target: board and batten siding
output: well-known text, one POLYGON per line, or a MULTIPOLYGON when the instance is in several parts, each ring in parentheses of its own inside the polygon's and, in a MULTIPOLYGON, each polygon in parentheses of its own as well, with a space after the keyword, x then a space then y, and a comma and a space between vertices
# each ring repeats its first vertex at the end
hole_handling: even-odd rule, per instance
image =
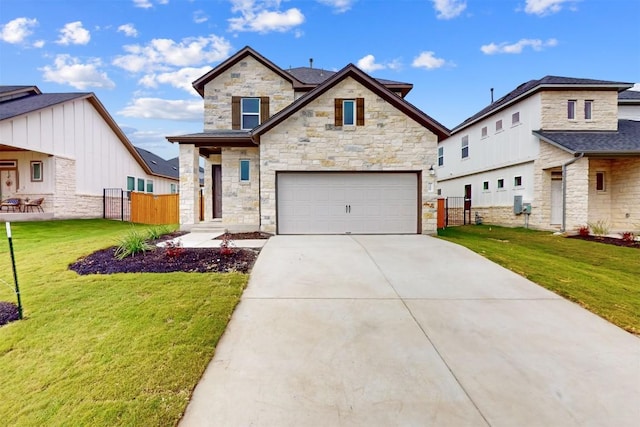
MULTIPOLYGON (((51 178, 52 167, 47 159, 51 156, 74 160, 76 169, 76 190, 77 194, 101 195, 104 188, 126 188, 128 176, 154 180, 154 194, 170 193, 170 184, 176 181, 149 175, 135 159, 118 136, 88 100, 84 99, 76 99, 56 106, 6 120, 0 123, 0 143, 35 152, 25 156, 33 160, 43 160, 44 179, 51 178)), ((25 157, 24 162, 19 161, 21 177, 21 186, 29 180, 29 163, 25 157)), ((48 186, 48 191, 56 191, 48 186)), ((11 153, 11 158, 17 157, 11 153)), ((47 179, 52 184, 53 179, 47 179)))

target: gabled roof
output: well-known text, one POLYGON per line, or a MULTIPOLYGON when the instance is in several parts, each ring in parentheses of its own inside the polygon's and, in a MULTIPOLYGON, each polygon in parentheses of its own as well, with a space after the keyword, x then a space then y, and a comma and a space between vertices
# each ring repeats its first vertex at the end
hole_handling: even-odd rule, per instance
POLYGON ((21 96, 25 96, 31 94, 40 94, 41 92, 37 86, 32 86, 6 85, 4 86, 0 86, 0 102, 12 98, 21 96))
MULTIPOLYGON (((292 68, 285 70, 299 81, 312 88, 324 82, 328 78, 334 75, 337 72, 315 68, 305 67, 298 67, 296 68, 292 68)), ((413 87, 413 84, 384 79, 375 79, 380 83, 395 92, 400 92, 404 98, 413 87)))
POLYGON ((522 84, 511 92, 494 102, 452 129, 451 133, 455 133, 472 124, 484 118, 528 97, 536 93, 541 90, 581 89, 586 90, 616 90, 620 92, 630 88, 634 84, 628 83, 599 80, 576 78, 553 76, 546 76, 538 80, 532 80, 522 84))
POLYGON ((348 77, 352 78, 376 94, 414 120, 431 131, 438 136, 439 141, 449 136, 449 130, 444 126, 390 90, 377 80, 365 73, 353 64, 350 64, 345 67, 328 78, 321 84, 279 112, 274 115, 262 124, 252 130, 251 134, 258 137, 274 127, 321 95, 341 81, 348 77))
POLYGON ((162 176, 168 178, 179 180, 179 176, 177 168, 174 168, 171 162, 166 160, 147 150, 139 147, 135 147, 136 150, 151 170, 154 175, 162 176))
POLYGON ((635 104, 640 104, 640 91, 628 90, 619 93, 618 98, 618 103, 622 105, 635 104))
POLYGON ((145 161, 141 155, 131 143, 128 138, 94 93, 43 93, 35 86, 1 86, 0 91, 3 95, 11 93, 23 92, 27 94, 23 96, 4 98, 0 103, 0 121, 9 119, 34 112, 73 100, 80 99, 84 99, 89 102, 112 130, 125 147, 147 174, 156 175, 145 161))
POLYGON ((618 131, 541 131, 541 129, 532 133, 544 141, 573 154, 583 153, 587 155, 640 155, 640 122, 631 120, 618 120, 618 131))
POLYGON ((285 72, 279 67, 258 53, 250 47, 246 46, 235 54, 217 66, 206 74, 196 80, 192 84, 193 86, 200 95, 204 97, 204 88, 207 83, 215 78, 246 57, 250 56, 286 80, 290 81, 295 89, 296 86, 305 86, 290 74, 285 72))

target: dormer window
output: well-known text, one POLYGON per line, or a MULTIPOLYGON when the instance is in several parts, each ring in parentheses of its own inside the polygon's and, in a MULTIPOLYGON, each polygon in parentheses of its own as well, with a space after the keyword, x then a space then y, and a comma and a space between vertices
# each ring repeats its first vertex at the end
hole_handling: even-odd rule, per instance
POLYGON ((241 130, 250 130, 258 126, 269 118, 269 97, 240 97, 234 96, 232 99, 232 129, 241 130))

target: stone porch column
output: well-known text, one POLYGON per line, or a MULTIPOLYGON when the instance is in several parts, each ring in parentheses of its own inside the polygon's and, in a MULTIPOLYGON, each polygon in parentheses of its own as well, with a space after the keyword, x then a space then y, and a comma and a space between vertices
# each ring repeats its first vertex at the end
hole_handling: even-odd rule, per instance
POLYGON ((193 226, 199 222, 199 153, 194 144, 179 144, 179 151, 180 192, 179 198, 180 202, 179 212, 180 218, 180 229, 184 231, 190 230, 193 226))

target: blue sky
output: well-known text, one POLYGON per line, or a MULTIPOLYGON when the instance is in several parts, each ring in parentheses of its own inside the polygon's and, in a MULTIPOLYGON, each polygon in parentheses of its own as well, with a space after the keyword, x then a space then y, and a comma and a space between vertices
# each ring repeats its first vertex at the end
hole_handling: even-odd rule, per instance
POLYGON ((337 70, 352 62, 375 77, 412 83, 414 87, 406 99, 450 129, 490 103, 490 88, 494 88, 496 99, 528 80, 554 75, 640 83, 640 0, 623 0, 235 0, 0 0, 0 85, 36 85, 44 92, 94 92, 134 143, 167 158, 177 156, 177 147, 165 141, 165 136, 202 131, 202 101, 190 83, 247 44, 283 68, 305 66, 314 58, 314 67, 337 70))

